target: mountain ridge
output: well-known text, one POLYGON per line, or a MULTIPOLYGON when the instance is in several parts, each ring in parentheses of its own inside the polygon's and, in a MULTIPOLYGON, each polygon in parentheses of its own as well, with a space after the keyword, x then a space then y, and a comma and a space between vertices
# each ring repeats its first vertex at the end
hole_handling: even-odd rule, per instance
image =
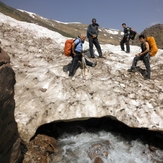
MULTIPOLYGON (((5 3, 0 2, 0 12, 17 20, 24 21, 31 23, 37 24, 41 26, 45 27, 53 31, 55 31, 63 35, 63 36, 75 38, 82 33, 86 33, 86 30, 88 26, 88 24, 82 24, 72 23, 66 24, 63 22, 53 20, 45 18, 42 17, 37 14, 33 13, 31 14, 34 14, 32 17, 30 12, 19 9, 18 10, 4 4, 5 3)), ((101 28, 101 27, 99 28, 100 32, 99 37, 99 41, 104 44, 120 45, 119 44, 119 43, 123 36, 123 34, 121 30, 106 28, 101 28), (115 34, 116 33, 118 34, 115 34)))
MULTIPOLYGON (((67 23, 65 22, 61 22, 57 20, 48 19, 41 16, 35 13, 34 13, 19 9, 15 9, 1 2, 0 3, 0 12, 11 17, 21 21, 25 21, 25 22, 37 24, 41 26, 45 27, 53 31, 55 31, 66 37, 70 37, 75 38, 82 33, 86 33, 86 30, 88 26, 88 24, 83 24, 79 22, 71 22, 67 23)), ((109 28, 104 28, 100 27, 99 30, 99 39, 100 43, 105 44, 119 45, 119 43, 123 36, 123 31, 121 30, 109 28)), ((156 42, 158 46, 158 48, 163 48, 163 24, 157 24, 152 26, 145 29, 140 33, 142 34, 146 34, 146 36, 151 36, 155 37, 156 42)), ((137 34, 135 38, 135 40, 130 40, 130 44, 133 45, 138 45, 140 44, 138 38, 139 34, 137 34)))

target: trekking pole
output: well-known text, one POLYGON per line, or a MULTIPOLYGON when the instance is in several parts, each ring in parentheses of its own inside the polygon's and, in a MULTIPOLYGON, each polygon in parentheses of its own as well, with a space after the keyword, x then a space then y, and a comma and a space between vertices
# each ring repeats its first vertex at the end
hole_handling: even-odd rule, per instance
POLYGON ((86 73, 85 72, 86 64, 84 56, 82 58, 82 63, 83 73, 84 81, 86 78, 86 73))

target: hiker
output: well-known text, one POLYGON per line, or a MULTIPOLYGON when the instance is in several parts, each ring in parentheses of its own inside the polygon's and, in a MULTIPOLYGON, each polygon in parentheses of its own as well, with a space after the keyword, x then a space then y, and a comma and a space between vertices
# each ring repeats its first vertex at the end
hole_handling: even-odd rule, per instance
POLYGON ((140 43, 141 41, 141 46, 142 52, 137 54, 136 55, 133 60, 132 65, 130 69, 128 69, 128 72, 135 72, 136 70, 136 66, 138 61, 141 60, 143 61, 146 68, 146 75, 144 77, 145 80, 150 79, 150 64, 149 60, 150 60, 149 44, 146 40, 144 35, 140 35, 139 38, 140 43))
POLYGON ((87 31, 87 35, 89 42, 89 46, 90 54, 91 58, 95 58, 93 51, 93 44, 94 44, 98 52, 99 56, 99 57, 103 58, 100 43, 99 45, 98 36, 99 32, 98 30, 99 24, 96 23, 96 19, 94 17, 92 20, 92 24, 89 25, 87 31))
MULTIPOLYGON (((86 38, 86 36, 82 34, 81 33, 80 37, 77 38, 72 45, 72 58, 73 58, 69 73, 69 76, 73 76, 74 75, 74 71, 76 66, 78 62, 78 61, 82 61, 82 57, 84 57, 84 52, 83 54, 82 46, 86 38)), ((97 62, 93 63, 89 61, 85 58, 86 65, 93 67, 94 67, 98 64, 96 63, 97 62)))
POLYGON ((122 26, 124 29, 124 34, 123 38, 120 42, 121 50, 124 51, 125 51, 124 45, 126 42, 126 53, 130 53, 130 47, 129 43, 130 37, 130 28, 126 26, 126 23, 123 23, 122 26))

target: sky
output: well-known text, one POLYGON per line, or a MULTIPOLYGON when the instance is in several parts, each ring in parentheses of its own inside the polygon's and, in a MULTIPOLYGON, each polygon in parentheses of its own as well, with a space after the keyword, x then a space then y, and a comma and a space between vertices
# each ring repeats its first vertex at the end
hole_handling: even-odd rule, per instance
POLYGON ((143 31, 146 28, 158 23, 163 24, 163 0, 79 0, 81 1, 75 0, 19 0, 0 0, 7 5, 14 8, 24 10, 35 13, 43 17, 64 22, 80 22, 84 24, 90 24, 92 19, 92 18, 96 18, 97 22, 101 27, 106 28, 118 29, 122 30, 121 24, 125 22, 129 28, 130 26, 139 33, 143 31))

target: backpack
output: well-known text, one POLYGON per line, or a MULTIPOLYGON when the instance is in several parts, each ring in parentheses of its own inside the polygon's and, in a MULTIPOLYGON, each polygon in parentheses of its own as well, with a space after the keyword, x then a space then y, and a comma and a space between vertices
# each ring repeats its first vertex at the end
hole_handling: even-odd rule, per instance
POLYGON ((154 37, 150 36, 151 37, 146 37, 146 40, 149 44, 150 51, 150 55, 151 57, 155 56, 158 50, 158 48, 154 37))
POLYGON ((132 29, 132 28, 128 28, 130 29, 130 37, 129 35, 130 39, 134 40, 137 33, 137 32, 132 29))
MULTIPOLYGON (((64 54, 69 57, 70 55, 71 57, 72 51, 72 45, 75 40, 78 39, 78 38, 74 39, 67 39, 65 43, 64 50, 64 54)), ((80 43, 76 44, 76 47, 78 44, 80 43)))

